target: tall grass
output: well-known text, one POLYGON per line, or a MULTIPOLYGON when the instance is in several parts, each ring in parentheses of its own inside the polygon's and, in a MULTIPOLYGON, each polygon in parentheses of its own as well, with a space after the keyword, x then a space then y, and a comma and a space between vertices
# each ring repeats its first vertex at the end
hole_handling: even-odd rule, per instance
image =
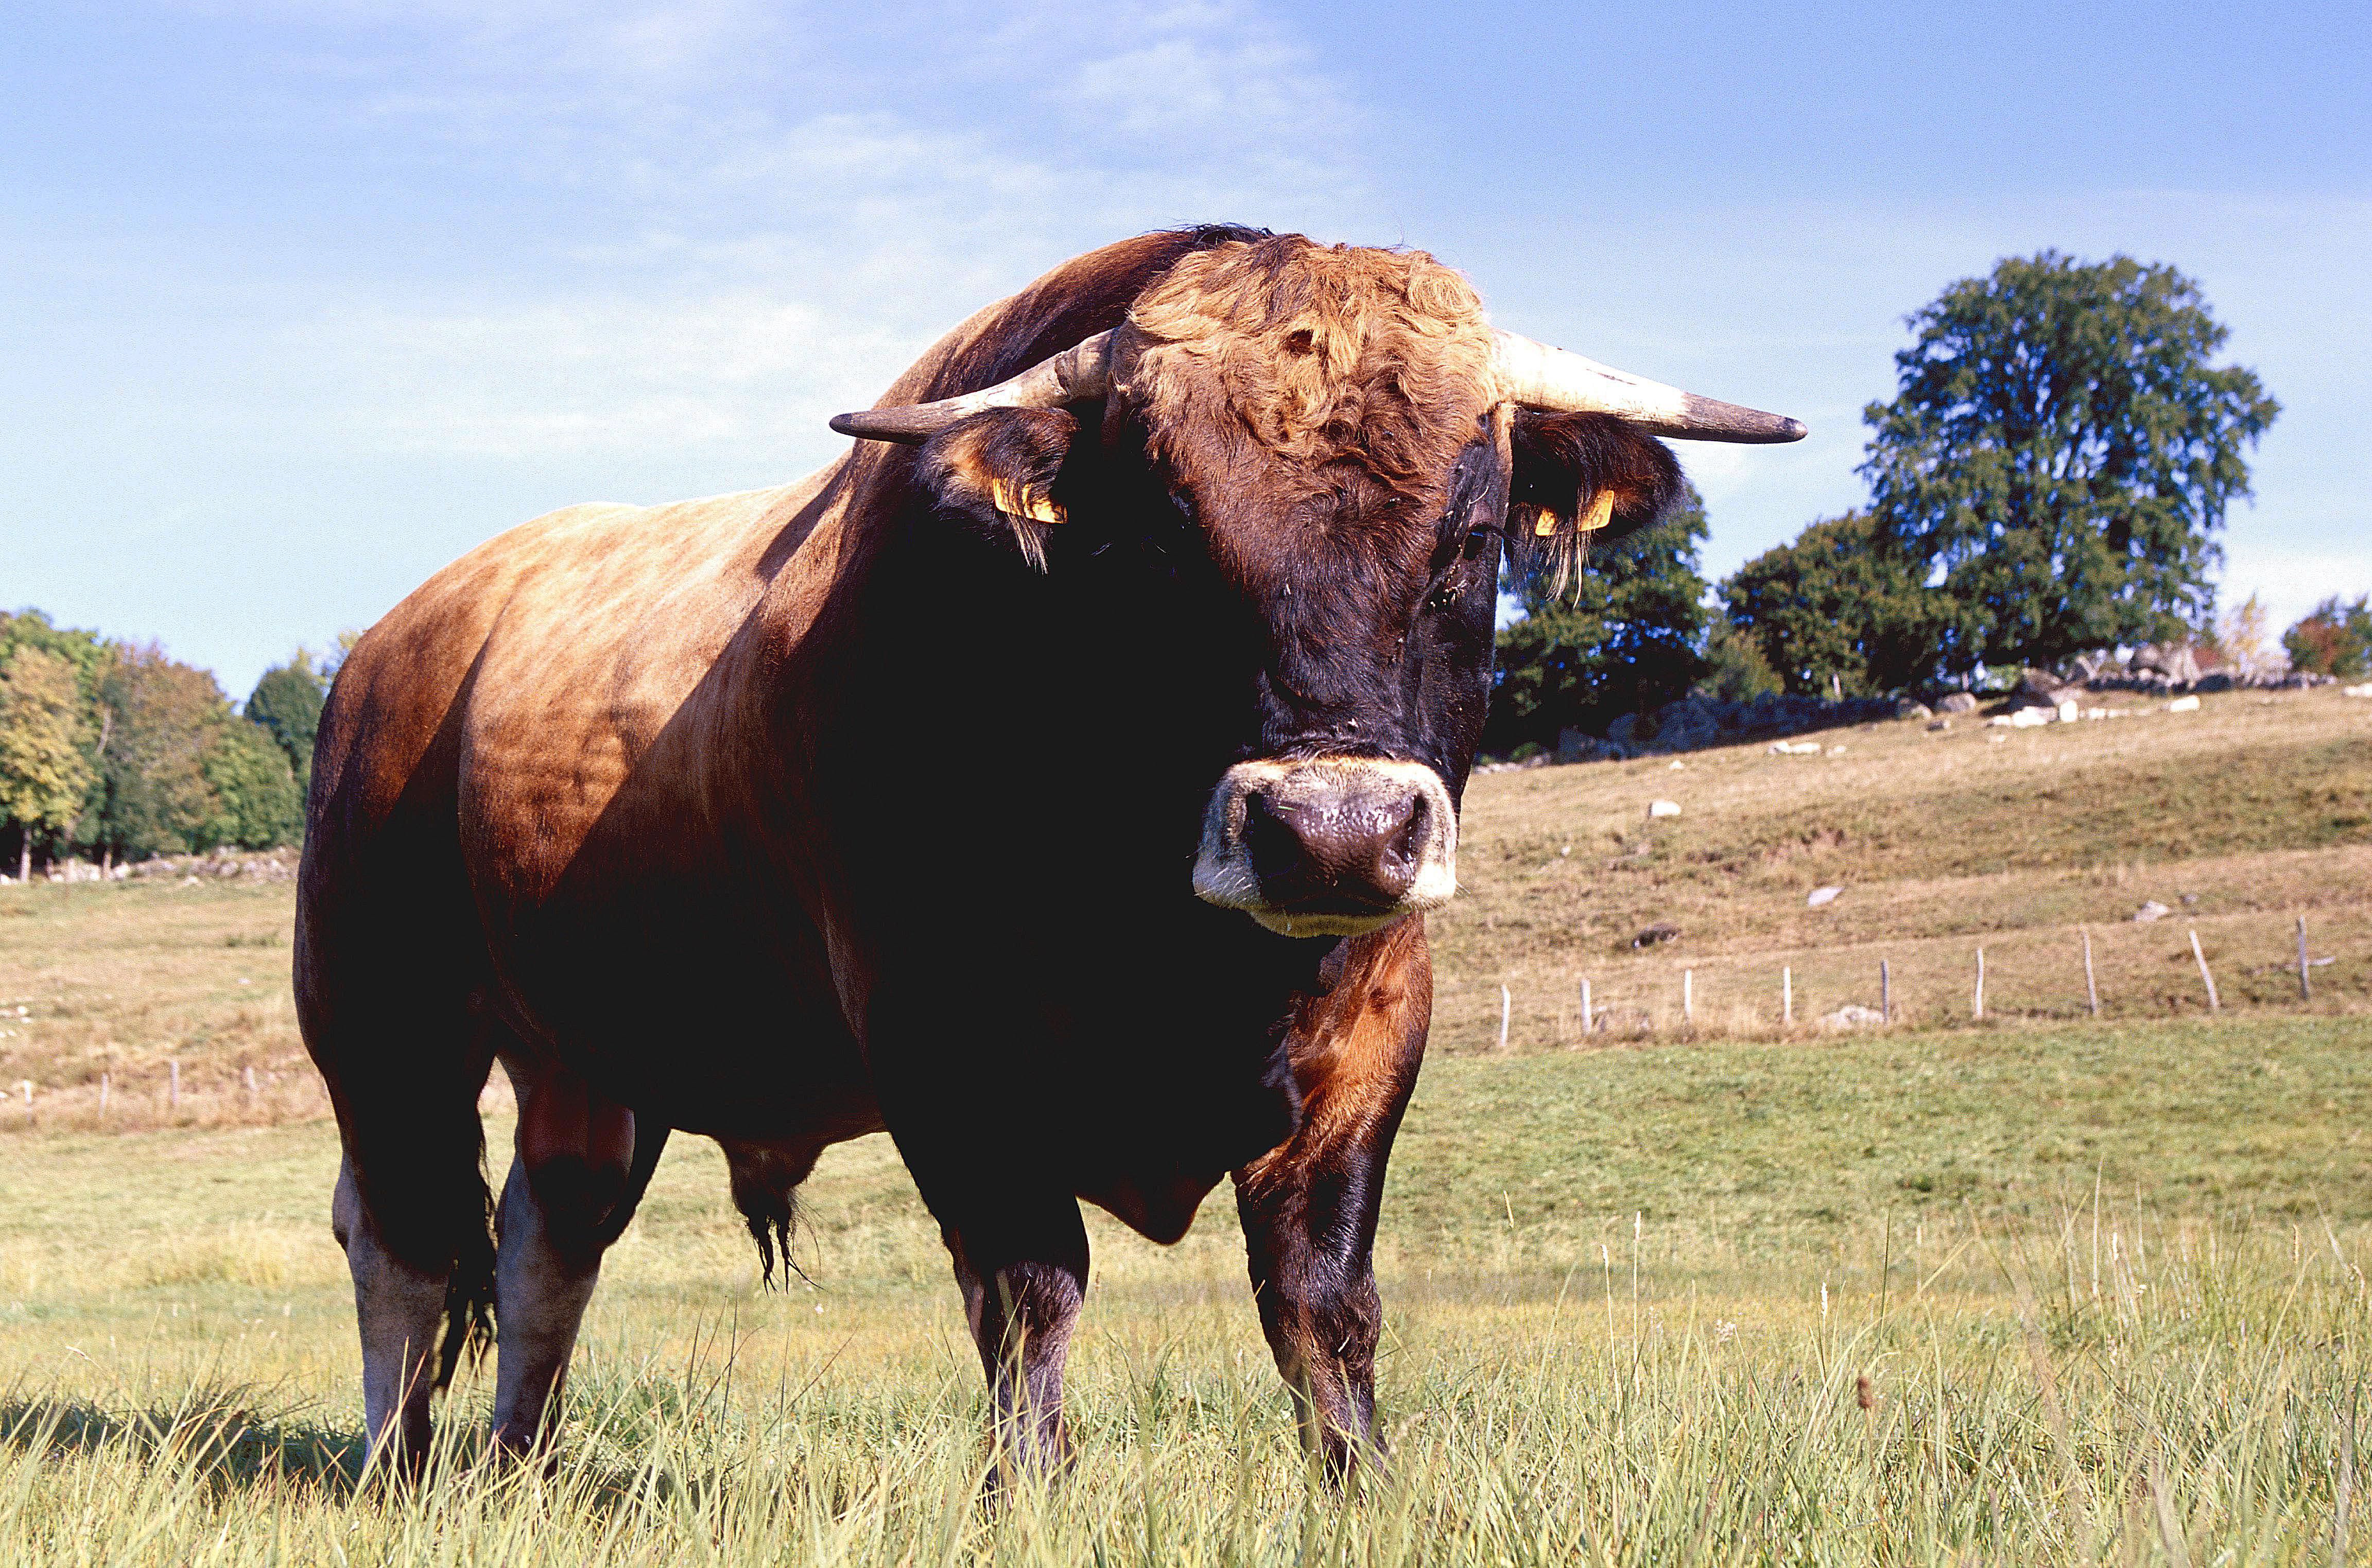
MULTIPOLYGON (((1712 1304, 1642 1285, 1637 1259, 1610 1247, 1545 1295, 1417 1299, 1385 1360, 1391 1459, 1340 1495, 1308 1471, 1267 1365, 1188 1312, 1121 1303, 1075 1378, 1076 1467, 989 1504, 982 1403, 967 1346, 920 1344, 890 1358, 765 1362, 720 1318, 687 1350, 616 1334, 581 1360, 558 1463, 520 1468, 488 1461, 474 1421, 443 1420, 429 1485, 361 1475, 358 1437, 290 1388, 243 1386, 236 1361, 152 1367, 103 1392, 20 1384, 0 1409, 0 1561, 149 1563, 1063 1563, 2316 1562, 2347 1562, 2369 1301, 2355 1243, 2316 1227, 2214 1226, 2071 1209, 2055 1231, 1996 1237, 1965 1226, 1914 1269, 1889 1251, 1849 1294, 1808 1269, 1712 1304)), ((483 1413, 482 1381, 457 1389, 454 1409, 483 1413)))

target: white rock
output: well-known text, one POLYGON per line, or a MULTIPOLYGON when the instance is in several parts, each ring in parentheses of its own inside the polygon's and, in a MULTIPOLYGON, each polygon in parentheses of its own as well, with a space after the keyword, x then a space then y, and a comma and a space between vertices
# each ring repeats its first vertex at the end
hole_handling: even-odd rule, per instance
POLYGON ((2355 698, 2372 699, 2372 681, 2362 684, 2342 688, 2342 696, 2355 698))
POLYGON ((2056 710, 2035 708, 2021 708, 2008 715, 2010 726, 2018 728, 2038 727, 2054 722, 2056 710))
POLYGON ((1843 888, 1835 886, 1826 886, 1812 890, 1808 897, 1807 905, 1811 908, 1820 908, 1831 903, 1841 895, 1843 888))
POLYGON ((2170 912, 2169 908, 2157 900, 2152 900, 2145 901, 2132 918, 2134 922, 2145 923, 2153 923, 2161 919, 2170 912))
POLYGON ((1686 764, 1679 760, 1674 760, 1669 765, 1669 771, 1684 771, 1686 764))
POLYGON ((1827 748, 1827 755, 1832 757, 1843 755, 1848 750, 1844 745, 1837 745, 1827 748))
POLYGON ((1831 1013, 1821 1016, 1818 1021, 1820 1028, 1835 1030, 1881 1025, 1887 1021, 1883 1013, 1878 1009, 1857 1005, 1848 1005, 1831 1013))
POLYGON ((2006 734, 1995 733, 1986 736, 1987 742, 1994 744, 2002 744, 2006 742, 2008 738, 2006 734))
POLYGON ((2072 723, 2076 722, 2081 715, 2081 710, 2078 704, 2073 701, 2062 702, 2057 710, 2058 722, 2072 723))
POLYGON ((1819 755, 1821 749, 1820 742, 1811 740, 1794 742, 1782 740, 1773 744, 1770 749, 1771 754, 1790 755, 1819 755))
POLYGON ((1658 799, 1651 802, 1648 810, 1648 816, 1651 819, 1676 817, 1680 814, 1681 809, 1679 804, 1669 800, 1658 799))
POLYGON ((2165 711, 2170 713, 2197 712, 2201 707, 2201 699, 2194 694, 2176 699, 2169 703, 2165 711))

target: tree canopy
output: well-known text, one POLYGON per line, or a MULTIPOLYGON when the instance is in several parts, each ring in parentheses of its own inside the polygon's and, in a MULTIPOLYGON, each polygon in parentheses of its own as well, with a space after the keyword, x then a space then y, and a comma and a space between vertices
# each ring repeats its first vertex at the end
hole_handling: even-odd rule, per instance
POLYGON ((1920 583, 1938 583, 1956 612, 1936 650, 1945 668, 1961 673, 1982 663, 2050 665, 2085 649, 2169 638, 2203 621, 2214 597, 2207 575, 2221 556, 2215 538, 2230 503, 2250 494, 2245 456, 2280 411, 2250 370, 2210 365, 2227 337, 2192 281, 2172 268, 2121 257, 2088 264, 2049 250, 2001 261, 1988 277, 1960 280, 1911 319, 1915 343, 1897 354, 1898 396, 1865 411, 1874 434, 1861 471, 1871 486, 1871 516, 1920 583))
POLYGON ((2323 602, 2284 634, 2283 642, 2294 669, 2355 679, 2372 675, 2372 596, 2360 596, 2350 604, 2335 595, 2323 602))
POLYGON ((214 800, 214 810, 193 837, 208 847, 218 843, 259 850, 295 841, 303 830, 303 794, 286 758, 269 732, 260 726, 228 719, 221 723, 200 758, 199 768, 214 800))
POLYGON ((1618 714, 1653 708, 1685 694, 1707 668, 1696 647, 1707 617, 1702 603, 1708 588, 1697 567, 1707 524, 1702 498, 1691 485, 1670 517, 1652 527, 1593 552, 1564 595, 1553 595, 1538 581, 1516 585, 1526 615, 1498 633, 1493 702, 1482 744, 1500 751, 1528 740, 1548 745, 1569 725, 1599 733, 1618 714))
POLYGON ((0 836, 21 868, 33 854, 133 857, 232 846, 264 848, 296 841, 303 829, 304 784, 327 682, 323 672, 305 649, 264 675, 249 702, 246 719, 233 713, 212 673, 171 659, 160 647, 108 640, 96 632, 58 627, 36 610, 0 613, 0 836))
POLYGON ((99 822, 86 841, 123 859, 207 846, 219 807, 202 766, 218 728, 228 717, 227 704, 210 672, 176 663, 153 644, 144 646, 118 645, 101 687, 111 722, 99 760, 105 795, 99 822))
POLYGON ((283 752, 300 786, 308 783, 312 751, 326 693, 326 683, 307 649, 300 647, 287 663, 269 668, 260 679, 243 707, 245 717, 269 733, 283 752))
POLYGON ((74 666, 64 657, 26 642, 0 661, 0 814, 20 829, 17 875, 25 873, 37 835, 54 840, 67 832, 80 816, 95 776, 82 720, 85 703, 74 666))
POLYGON ((1918 564, 1904 556, 1868 512, 1859 512, 1811 524, 1797 539, 1749 561, 1721 587, 1728 617, 1792 694, 1828 695, 1833 688, 1850 696, 1880 695, 1920 684, 1936 672, 1940 649, 1956 621, 1956 610, 1942 592, 1924 587, 1918 564))

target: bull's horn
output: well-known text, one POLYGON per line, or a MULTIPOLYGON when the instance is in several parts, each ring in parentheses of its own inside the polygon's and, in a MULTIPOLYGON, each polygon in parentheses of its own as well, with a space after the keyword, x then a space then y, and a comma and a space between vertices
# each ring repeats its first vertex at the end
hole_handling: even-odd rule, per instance
POLYGON ((1494 328, 1493 366, 1502 398, 1525 407, 1556 412, 1604 412, 1653 433, 1681 438, 1744 443, 1791 442, 1804 437, 1808 428, 1798 420, 1713 400, 1622 372, 1577 354, 1494 328))
POLYGON ((829 421, 833 431, 858 438, 918 445, 959 420, 991 408, 1056 408, 1072 401, 1103 396, 1110 388, 1110 331, 1093 335, 1009 379, 981 390, 922 404, 883 408, 841 414, 829 421))

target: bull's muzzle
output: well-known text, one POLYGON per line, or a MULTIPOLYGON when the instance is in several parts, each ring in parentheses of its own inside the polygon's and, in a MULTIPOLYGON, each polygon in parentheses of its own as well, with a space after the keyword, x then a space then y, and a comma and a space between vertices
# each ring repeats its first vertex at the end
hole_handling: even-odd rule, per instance
POLYGON ((1209 804, 1194 874, 1194 890, 1205 901, 1245 912, 1267 929, 1289 935, 1354 935, 1448 902, 1456 890, 1457 818, 1447 789, 1436 771, 1420 763, 1364 759, 1324 758, 1303 761, 1253 761, 1236 764, 1224 774, 1209 804))

